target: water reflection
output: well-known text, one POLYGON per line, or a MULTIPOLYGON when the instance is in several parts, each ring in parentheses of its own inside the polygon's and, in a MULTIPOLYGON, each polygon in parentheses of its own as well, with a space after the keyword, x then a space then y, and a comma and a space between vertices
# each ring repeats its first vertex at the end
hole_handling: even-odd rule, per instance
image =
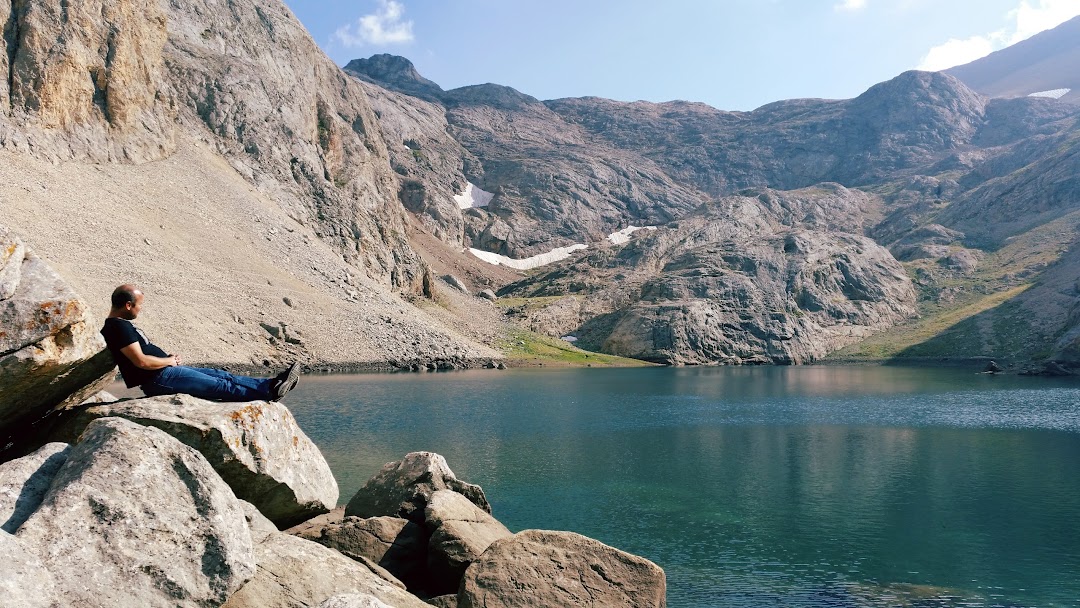
POLYGON ((459 476, 485 487, 497 517, 514 530, 536 527, 574 530, 654 560, 668 571, 670 606, 1072 606, 1080 596, 1080 540, 1074 522, 1080 520, 1080 486, 1073 477, 1080 451, 1080 390, 1074 382, 986 376, 948 370, 806 367, 758 368, 524 371, 308 378, 288 400, 296 417, 328 457, 346 499, 382 464, 419 448, 443 453, 459 476))

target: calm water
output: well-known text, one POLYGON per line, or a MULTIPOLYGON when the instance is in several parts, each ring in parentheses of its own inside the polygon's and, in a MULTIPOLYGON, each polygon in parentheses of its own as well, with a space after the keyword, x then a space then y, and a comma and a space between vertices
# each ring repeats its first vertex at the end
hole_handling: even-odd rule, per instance
POLYGON ((513 531, 531 528, 571 530, 650 559, 666 569, 669 607, 854 606, 1080 606, 1080 383, 1075 381, 985 376, 962 371, 871 367, 543 370, 307 377, 286 401, 306 432, 319 445, 338 478, 344 503, 383 464, 416 449, 441 452, 459 477, 484 487, 496 516, 513 531))

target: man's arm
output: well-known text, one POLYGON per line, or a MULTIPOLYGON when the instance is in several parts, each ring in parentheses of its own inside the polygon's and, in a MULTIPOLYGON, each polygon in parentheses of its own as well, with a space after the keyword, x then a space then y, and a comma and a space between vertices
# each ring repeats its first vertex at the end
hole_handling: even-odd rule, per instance
POLYGON ((123 354, 137 367, 144 370, 155 370, 167 367, 179 365, 179 361, 177 356, 159 357, 148 355, 144 353, 139 342, 135 342, 119 350, 123 354))

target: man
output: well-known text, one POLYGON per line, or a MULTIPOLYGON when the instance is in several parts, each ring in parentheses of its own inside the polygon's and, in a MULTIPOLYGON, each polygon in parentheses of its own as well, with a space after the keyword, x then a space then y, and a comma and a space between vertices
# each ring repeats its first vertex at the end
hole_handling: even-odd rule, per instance
POLYGON ((101 331, 128 388, 139 387, 149 396, 183 393, 205 399, 223 401, 279 400, 298 383, 299 365, 296 361, 286 370, 274 378, 255 378, 233 375, 222 370, 181 366, 180 355, 171 355, 149 341, 143 332, 131 323, 140 313, 144 297, 141 291, 133 285, 125 284, 115 289, 111 298, 111 310, 101 331))

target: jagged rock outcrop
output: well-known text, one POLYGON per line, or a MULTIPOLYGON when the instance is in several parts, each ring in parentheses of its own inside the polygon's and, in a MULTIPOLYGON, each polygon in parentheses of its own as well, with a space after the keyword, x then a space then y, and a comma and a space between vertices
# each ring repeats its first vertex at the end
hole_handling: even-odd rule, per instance
POLYGON ((218 606, 255 574, 255 560, 250 533, 238 500, 200 454, 161 431, 113 417, 93 421, 57 473, 41 505, 17 530, 19 540, 37 554, 54 579, 62 605, 97 606, 218 606))
POLYGON ((290 412, 282 404, 260 401, 245 403, 221 403, 202 400, 188 395, 174 395, 121 401, 82 409, 76 418, 66 424, 60 436, 72 442, 92 420, 107 417, 119 417, 141 425, 159 428, 202 454, 238 497, 253 504, 268 518, 281 528, 288 527, 336 507, 339 491, 335 479, 320 451, 299 427, 290 412))
POLYGON ((439 102, 444 95, 443 89, 437 84, 421 76, 411 61, 403 57, 386 54, 377 54, 369 58, 352 60, 344 67, 345 71, 361 79, 404 94, 431 102, 439 102))
POLYGON ((552 303, 560 314, 527 313, 543 317, 536 327, 548 327, 553 335, 574 334, 586 348, 670 364, 809 363, 840 347, 914 315, 915 293, 903 267, 884 249, 859 233, 875 215, 880 202, 866 194, 826 184, 795 192, 761 191, 725 198, 665 227, 639 235, 621 248, 607 248, 505 288, 503 293, 525 296, 575 295, 552 303))
POLYGON ((648 560, 622 552, 591 539, 573 533, 527 530, 493 543, 483 555, 466 571, 458 597, 458 608, 492 608, 518 606, 614 606, 663 608, 666 604, 666 580, 663 570, 648 560))
POLYGON ((66 461, 70 448, 69 444, 55 442, 44 445, 32 454, 0 464, 0 530, 13 534, 39 507, 59 470, 66 461))
POLYGON ((15 235, 0 226, 0 453, 12 447, 13 442, 26 439, 35 432, 31 427, 52 411, 77 404, 103 388, 113 379, 115 366, 87 306, 65 281, 15 235))
POLYGON ((406 455, 402 460, 388 463, 355 494, 346 506, 345 515, 364 518, 383 516, 401 517, 419 523, 424 522, 424 510, 433 493, 439 490, 452 490, 461 494, 484 511, 490 513, 491 508, 481 488, 457 479, 442 456, 431 452, 413 452, 406 455))

